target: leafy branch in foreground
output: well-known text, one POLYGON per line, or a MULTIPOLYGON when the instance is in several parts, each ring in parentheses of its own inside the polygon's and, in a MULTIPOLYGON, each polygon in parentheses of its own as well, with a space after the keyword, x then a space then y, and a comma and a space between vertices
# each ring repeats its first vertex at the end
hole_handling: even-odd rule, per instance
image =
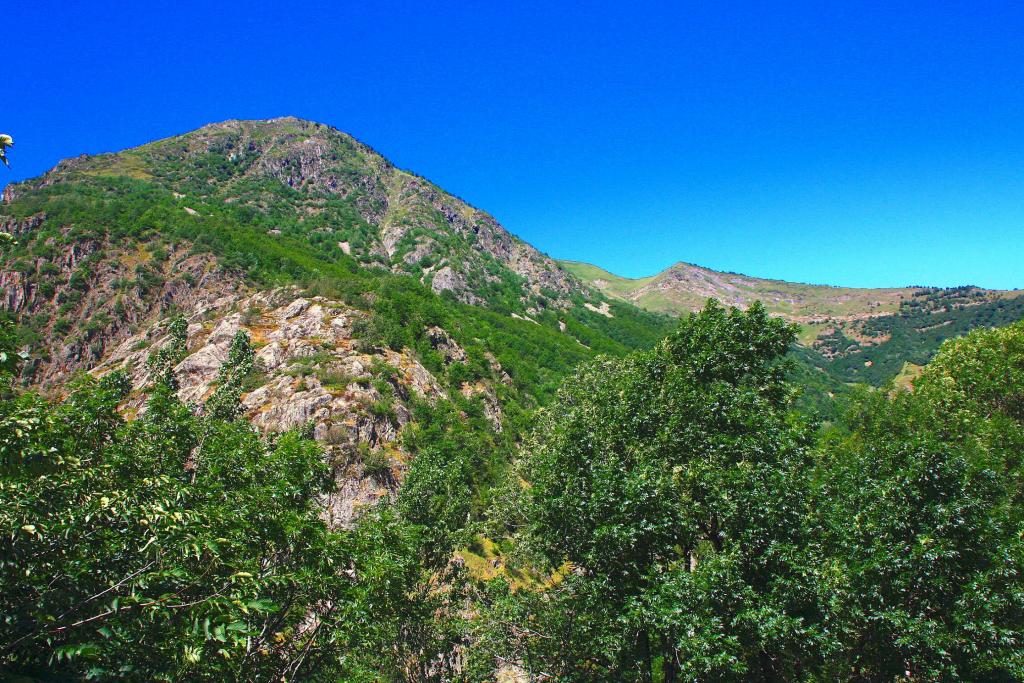
MULTIPOLYGON (((117 411, 131 387, 122 373, 83 379, 59 405, 25 392, 0 403, 0 445, 5 455, 0 483, 0 677, 15 675, 138 680, 379 680, 437 668, 437 654, 452 651, 451 637, 439 626, 443 596, 431 587, 430 572, 421 565, 421 535, 389 506, 368 511, 354 529, 331 531, 320 516, 323 498, 334 484, 320 447, 294 431, 264 439, 247 422, 231 419, 237 411, 227 399, 201 417, 175 397, 172 367, 182 348, 181 323, 173 324, 170 342, 154 354, 155 383, 142 416, 126 423, 117 411)), ((247 340, 237 338, 223 381, 230 385, 251 363, 247 340)))

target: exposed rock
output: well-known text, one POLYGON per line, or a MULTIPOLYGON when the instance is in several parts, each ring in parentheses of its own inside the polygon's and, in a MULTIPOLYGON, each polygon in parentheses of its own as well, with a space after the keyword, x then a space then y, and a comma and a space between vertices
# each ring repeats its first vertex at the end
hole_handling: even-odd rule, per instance
MULTIPOLYGON (((168 250, 165 259, 156 264, 140 247, 129 251, 99 240, 85 239, 54 247, 48 259, 36 258, 25 272, 10 270, 0 271, 0 307, 24 316, 42 314, 45 324, 35 328, 44 341, 32 351, 40 360, 32 365, 30 379, 44 390, 66 379, 68 373, 94 366, 111 350, 133 336, 134 330, 147 321, 152 325, 172 307, 198 311, 205 310, 228 292, 244 292, 237 279, 220 272, 211 256, 191 254, 186 246, 168 250), (140 264, 153 274, 154 286, 144 289, 140 286, 124 287, 122 283, 135 281, 140 264), (62 303, 59 317, 55 306, 62 303)), ((29 219, 5 224, 23 234, 36 228, 44 216, 40 214, 29 219)), ((147 339, 134 339, 135 344, 147 344, 147 339)))
POLYGON ((207 344, 200 349, 183 360, 175 367, 176 374, 182 384, 182 389, 179 393, 183 400, 191 402, 197 402, 205 397, 221 366, 227 357, 227 344, 207 344))
POLYGON ((425 330, 432 347, 440 353, 446 362, 465 362, 467 358, 465 351, 451 338, 446 331, 439 327, 434 326, 425 330))
POLYGON ((485 352, 485 357, 488 361, 490 370, 497 376, 502 383, 510 386, 514 383, 512 379, 502 367, 496 357, 491 352, 485 352))
MULTIPOLYGON (((434 401, 447 395, 435 377, 412 356, 387 349, 377 352, 362 351, 351 339, 352 322, 366 314, 322 298, 296 298, 293 289, 242 296, 222 297, 188 317, 188 354, 176 367, 181 399, 198 405, 210 395, 234 334, 241 329, 248 331, 254 343, 260 376, 257 386, 241 399, 247 417, 262 432, 278 432, 311 426, 314 438, 322 444, 334 466, 339 488, 325 503, 326 515, 333 524, 349 525, 361 506, 395 494, 404 474, 406 457, 399 447, 402 428, 412 417, 405 403, 413 397, 434 401), (390 475, 365 476, 359 452, 366 448, 388 454, 393 463, 390 475), (371 382, 378 367, 392 366, 394 396, 387 411, 377 408, 386 399, 371 382), (260 310, 248 326, 242 311, 260 310)), ((152 381, 145 360, 152 349, 167 342, 167 323, 162 322, 118 344, 94 373, 102 374, 118 368, 127 370, 137 391, 152 381)), ((483 382, 462 390, 465 395, 481 395, 488 418, 501 429, 501 408, 493 391, 483 382)), ((465 360, 465 352, 443 329, 434 327, 427 333, 450 358, 465 360)), ((126 406, 137 415, 145 410, 141 391, 126 406)))
POLYGON ((434 292, 439 294, 444 291, 449 290, 457 294, 462 294, 466 288, 466 282, 462 275, 453 270, 451 266, 445 266, 434 273, 431 284, 431 288, 434 292))
POLYGON ((528 317, 522 316, 512 311, 511 316, 512 317, 519 320, 528 321, 533 323, 539 325, 540 323, 533 319, 528 317))
POLYGON ((491 423, 495 431, 502 432, 502 414, 501 407, 493 388, 482 382, 478 382, 474 383, 464 382, 460 389, 460 393, 467 398, 480 397, 483 407, 484 414, 491 423))
POLYGON ((46 218, 46 214, 42 212, 23 219, 18 219, 8 216, 0 216, 0 232, 6 232, 16 239, 26 234, 42 225, 46 218))
POLYGON ((0 272, 0 292, 3 296, 0 300, 0 308, 5 308, 10 311, 17 313, 30 306, 35 301, 36 287, 30 283, 23 273, 10 271, 12 272, 0 272))

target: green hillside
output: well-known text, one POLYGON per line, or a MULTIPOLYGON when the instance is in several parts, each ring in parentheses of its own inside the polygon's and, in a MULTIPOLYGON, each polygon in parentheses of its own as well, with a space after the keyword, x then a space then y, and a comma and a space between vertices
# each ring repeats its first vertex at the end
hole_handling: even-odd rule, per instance
POLYGON ((924 364, 932 357, 944 340, 960 336, 975 328, 1006 325, 1024 318, 1024 297, 1021 292, 989 290, 972 287, 941 289, 923 287, 867 289, 802 284, 723 273, 681 262, 654 276, 637 279, 624 278, 583 262, 561 261, 562 268, 608 295, 650 310, 678 316, 701 308, 709 298, 743 308, 759 300, 770 313, 802 325, 798 340, 808 351, 800 356, 842 383, 863 382, 878 386, 897 376, 904 363, 924 364))
POLYGON ((0 228, 15 237, 1 252, 6 317, 17 321, 20 338, 37 351, 25 377, 51 383, 69 371, 90 367, 143 323, 209 293, 296 285, 371 312, 380 323, 371 327, 384 346, 430 349, 423 329, 435 324, 499 357, 528 394, 546 395, 575 363, 599 353, 617 354, 652 345, 674 325, 669 319, 611 300, 608 316, 593 312, 601 297, 505 231, 488 216, 413 175, 397 170, 367 147, 328 127, 292 119, 263 122, 228 122, 124 152, 67 160, 44 177, 7 188, 8 201, 0 208, 0 228), (442 270, 449 276, 444 287, 436 282, 442 270), (421 256, 407 259, 406 243, 421 256))

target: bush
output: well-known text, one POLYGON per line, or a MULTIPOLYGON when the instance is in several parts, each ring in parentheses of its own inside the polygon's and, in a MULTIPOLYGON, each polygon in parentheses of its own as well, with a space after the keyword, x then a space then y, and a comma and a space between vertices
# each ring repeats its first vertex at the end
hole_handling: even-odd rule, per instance
POLYGON ((369 445, 364 442, 360 442, 358 446, 358 450, 363 468, 363 477, 379 477, 390 474, 391 470, 391 461, 383 451, 379 449, 372 449, 369 445))

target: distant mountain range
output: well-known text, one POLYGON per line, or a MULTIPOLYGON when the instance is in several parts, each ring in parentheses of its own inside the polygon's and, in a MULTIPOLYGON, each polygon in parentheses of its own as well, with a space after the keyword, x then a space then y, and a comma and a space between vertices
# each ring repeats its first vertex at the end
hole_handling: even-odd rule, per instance
POLYGON ((948 288, 909 287, 897 288, 854 288, 804 284, 720 272, 681 261, 653 276, 633 279, 621 277, 594 265, 573 261, 559 261, 563 268, 607 295, 653 311, 677 316, 701 308, 709 298, 744 309, 758 300, 773 314, 801 325, 800 341, 809 352, 807 359, 843 381, 879 384, 895 377, 906 363, 916 365, 925 364, 944 339, 965 333, 974 327, 1006 325, 1024 317, 1024 291, 987 290, 971 286, 948 288))

